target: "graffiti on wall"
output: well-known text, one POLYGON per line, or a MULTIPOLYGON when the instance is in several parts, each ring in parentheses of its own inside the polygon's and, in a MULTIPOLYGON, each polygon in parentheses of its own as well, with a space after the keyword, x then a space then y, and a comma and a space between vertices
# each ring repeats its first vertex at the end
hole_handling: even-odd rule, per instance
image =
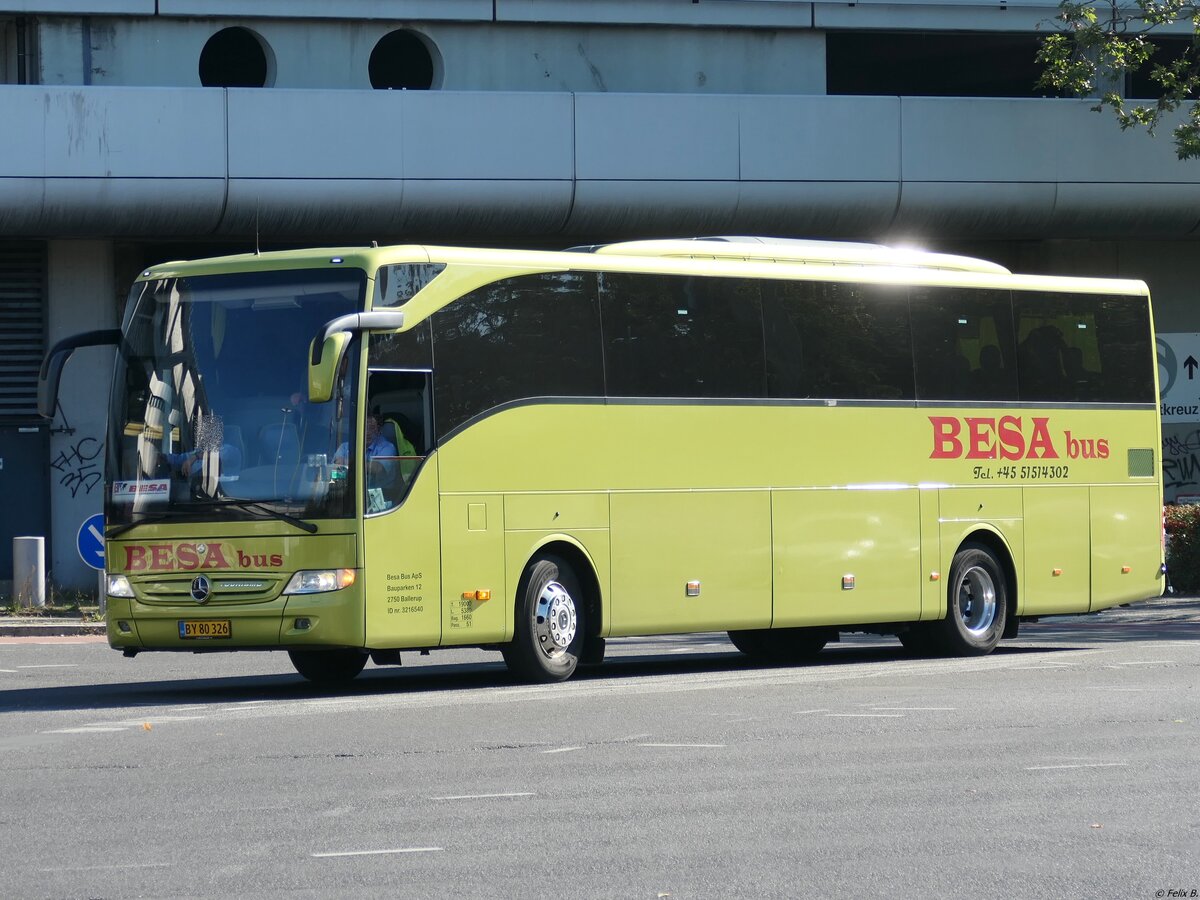
POLYGON ((83 437, 61 451, 51 462, 51 467, 59 473, 58 484, 70 490, 73 499, 82 490, 85 496, 90 494, 102 479, 100 456, 104 445, 99 439, 91 437, 83 437))
POLYGON ((1163 425, 1162 465, 1165 499, 1169 502, 1181 494, 1200 494, 1200 428, 1193 425, 1172 429, 1163 425))

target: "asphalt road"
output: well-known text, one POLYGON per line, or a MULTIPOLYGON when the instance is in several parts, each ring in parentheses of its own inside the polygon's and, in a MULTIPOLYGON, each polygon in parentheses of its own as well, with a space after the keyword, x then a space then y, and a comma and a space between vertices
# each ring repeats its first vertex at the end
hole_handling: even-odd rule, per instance
POLYGON ((829 648, 816 665, 756 668, 718 634, 614 641, 605 665, 561 686, 514 685, 495 656, 468 650, 405 658, 404 668, 370 668, 348 690, 323 692, 298 679, 283 654, 143 655, 128 661, 96 639, 0 638, 0 891, 3 897, 840 897, 1200 897, 1200 603, 1174 601, 1080 618, 1045 620, 982 660, 919 660, 906 657, 894 639, 860 637, 829 648))

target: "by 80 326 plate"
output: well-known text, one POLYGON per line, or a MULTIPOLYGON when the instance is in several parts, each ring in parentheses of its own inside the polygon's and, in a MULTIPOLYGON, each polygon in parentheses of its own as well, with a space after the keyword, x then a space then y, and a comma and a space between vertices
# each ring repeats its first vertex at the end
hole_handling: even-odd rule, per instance
POLYGON ((231 637, 231 620, 226 619, 222 620, 179 620, 179 635, 181 639, 222 639, 231 637))

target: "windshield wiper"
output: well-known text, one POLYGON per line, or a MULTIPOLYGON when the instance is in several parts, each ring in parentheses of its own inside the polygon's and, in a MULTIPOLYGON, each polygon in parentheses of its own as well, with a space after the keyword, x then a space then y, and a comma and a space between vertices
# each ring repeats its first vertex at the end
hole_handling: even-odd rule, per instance
POLYGON ((236 499, 208 500, 203 503, 195 503, 190 509, 173 509, 155 513, 134 521, 108 527, 105 534, 106 539, 113 539, 138 526, 160 522, 170 518, 194 515, 196 507, 233 507, 248 510, 252 509, 285 522, 310 533, 315 533, 319 530, 317 525, 276 510, 256 501, 236 499))
POLYGON ((240 499, 221 499, 219 500, 210 500, 198 505, 209 507, 232 507, 247 510, 253 509, 280 520, 309 533, 315 533, 319 530, 317 525, 282 512, 256 501, 240 499))

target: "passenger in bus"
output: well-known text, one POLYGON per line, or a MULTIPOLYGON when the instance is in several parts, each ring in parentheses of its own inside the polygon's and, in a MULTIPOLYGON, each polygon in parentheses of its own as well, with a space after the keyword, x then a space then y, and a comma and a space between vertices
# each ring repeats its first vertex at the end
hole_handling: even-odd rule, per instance
POLYGON ((1077 383, 1085 381, 1089 375, 1084 364, 1084 352, 1080 347, 1065 346, 1062 351, 1063 367, 1068 382, 1077 383))
POLYGON ((1066 381, 1063 365, 1063 355, 1066 345, 1061 331, 1053 325, 1043 325, 1032 330, 1020 345, 1019 367, 1023 396, 1028 392, 1028 399, 1054 399, 1060 394, 1066 381))
MULTIPOLYGON (((395 479, 397 470, 397 450, 394 444, 383 436, 381 429, 381 417, 378 411, 373 411, 365 418, 364 427, 365 458, 368 483, 371 487, 384 488, 389 487, 395 479)), ((348 442, 342 442, 335 452, 333 461, 335 465, 349 465, 349 451, 348 442)))
POLYGON ((985 399, 1003 399, 1001 396, 1008 384, 1009 377, 1004 368, 1002 354, 1000 348, 994 344, 988 344, 981 348, 979 357, 980 367, 976 373, 976 379, 979 392, 985 399))

